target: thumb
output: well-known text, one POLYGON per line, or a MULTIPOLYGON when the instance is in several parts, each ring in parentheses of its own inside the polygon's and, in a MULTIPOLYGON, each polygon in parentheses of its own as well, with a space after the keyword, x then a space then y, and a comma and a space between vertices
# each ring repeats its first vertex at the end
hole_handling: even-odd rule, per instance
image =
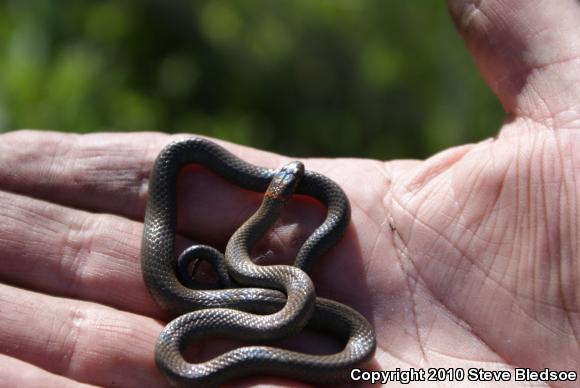
POLYGON ((580 127, 580 27, 580 0, 448 0, 450 11, 481 73, 499 98, 505 110, 512 118, 525 117, 550 127, 580 127))

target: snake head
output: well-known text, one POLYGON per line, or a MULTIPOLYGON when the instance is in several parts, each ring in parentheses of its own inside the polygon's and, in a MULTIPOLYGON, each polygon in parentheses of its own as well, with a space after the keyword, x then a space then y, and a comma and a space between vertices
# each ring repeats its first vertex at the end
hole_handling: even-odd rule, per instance
POLYGON ((305 169, 303 163, 298 161, 294 161, 279 169, 275 174, 265 194, 268 198, 280 200, 285 202, 288 201, 296 189, 304 174, 305 169))

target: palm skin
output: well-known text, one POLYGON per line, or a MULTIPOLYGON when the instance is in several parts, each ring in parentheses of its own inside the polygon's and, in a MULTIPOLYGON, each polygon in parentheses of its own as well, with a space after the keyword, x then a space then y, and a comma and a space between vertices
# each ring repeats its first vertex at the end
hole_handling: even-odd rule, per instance
MULTIPOLYGON (((580 57, 576 25, 580 25, 580 5, 575 1, 489 1, 484 4, 450 0, 450 10, 482 73, 500 99, 509 117, 496 138, 443 151, 425 161, 305 160, 306 167, 330 176, 344 188, 352 204, 352 222, 345 237, 316 267, 313 274, 318 294, 347 303, 365 315, 376 329, 379 346, 371 368, 386 370, 418 368, 550 369, 580 371, 580 288, 580 209, 580 57)), ((4 284, 0 285, 0 379, 13 385, 34 384, 56 386, 81 384, 159 387, 165 383, 153 363, 153 345, 166 317, 151 300, 140 276, 139 254, 147 177, 157 152, 172 139, 162 134, 98 135, 78 136, 25 131, 0 136, 0 276, 4 284)), ((192 238, 220 246, 258 205, 260 196, 241 191, 202 169, 192 167, 180 177, 180 246, 186 246, 192 238)), ((304 237, 325 217, 322 206, 298 197, 256 252, 264 261, 290 261, 304 237)), ((228 148, 247 161, 267 167, 278 167, 291 159, 229 144, 228 148)), ((290 384, 280 380, 262 379, 246 383, 290 384)), ((465 382, 446 382, 433 386, 465 386, 465 382)), ((554 381, 549 386, 573 386, 554 381)))

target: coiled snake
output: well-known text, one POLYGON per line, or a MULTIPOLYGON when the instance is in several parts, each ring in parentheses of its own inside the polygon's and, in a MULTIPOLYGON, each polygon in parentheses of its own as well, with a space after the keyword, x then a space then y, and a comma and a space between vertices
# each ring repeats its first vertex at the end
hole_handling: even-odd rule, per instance
POLYGON ((214 386, 231 379, 251 375, 283 376, 312 383, 345 382, 352 368, 363 366, 374 354, 376 342, 373 330, 365 318, 349 307, 334 301, 316 297, 313 284, 306 273, 318 258, 326 253, 340 238, 349 222, 350 208, 344 192, 331 180, 317 173, 306 171, 300 162, 294 162, 277 171, 252 165, 238 158, 213 142, 200 138, 188 138, 170 144, 161 151, 152 170, 144 226, 141 260, 144 280, 151 294, 160 306, 177 317, 164 328, 158 340, 155 351, 156 364, 173 385, 199 385, 214 386), (184 251, 176 261, 175 242, 177 214, 176 185, 178 173, 183 166, 193 163, 201 164, 231 182, 249 190, 266 193, 258 211, 235 232, 227 245, 225 258, 215 249, 205 246, 193 246, 184 251), (280 265, 258 266, 251 261, 249 254, 253 246, 269 229, 294 191, 317 199, 329 208, 326 219, 304 243, 298 253, 293 266, 280 265), (241 347, 199 364, 187 363, 181 353, 193 340, 214 336, 226 337, 256 342, 275 340, 300 331, 305 326, 328 332, 347 343, 339 353, 328 355, 311 355, 262 345, 241 347), (223 289, 199 290, 187 273, 187 267, 193 259, 207 260, 214 266, 223 289))

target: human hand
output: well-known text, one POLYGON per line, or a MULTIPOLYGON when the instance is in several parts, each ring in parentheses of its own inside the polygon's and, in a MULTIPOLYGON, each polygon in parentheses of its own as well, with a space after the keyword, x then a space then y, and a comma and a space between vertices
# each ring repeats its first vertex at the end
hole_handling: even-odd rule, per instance
MULTIPOLYGON (((306 167, 332 177, 346 192, 352 204, 352 223, 342 241, 316 266, 313 275, 318 294, 346 303, 365 315, 375 327, 379 344, 372 369, 452 368, 580 370, 579 268, 580 185, 575 177, 580 171, 580 76, 578 34, 580 7, 574 0, 555 2, 526 1, 502 2, 498 0, 471 6, 465 1, 451 1, 451 9, 481 71, 502 102, 509 117, 496 139, 446 150, 425 161, 305 160, 306 167)), ((0 380, 15 385, 60 386, 77 382, 100 385, 159 386, 165 383, 153 362, 153 347, 165 317, 149 296, 141 277, 139 254, 148 175, 156 155, 172 138, 161 134, 98 134, 81 136, 27 131, 0 135, 0 276, 3 283, 0 287, 0 380)), ((179 182, 180 246, 186 246, 193 238, 219 247, 259 204, 260 196, 240 190, 201 168, 192 167, 184 172, 179 182)), ((257 254, 268 252, 264 260, 290 262, 301 242, 324 218, 324 209, 316 203, 298 199, 291 203, 281 222, 260 245, 257 254)), ((248 162, 267 167, 278 167, 292 159, 225 143, 226 147, 248 162)), ((197 347, 201 357, 207 355, 209 342, 197 347)), ((250 381, 282 383, 279 379, 250 381)))

